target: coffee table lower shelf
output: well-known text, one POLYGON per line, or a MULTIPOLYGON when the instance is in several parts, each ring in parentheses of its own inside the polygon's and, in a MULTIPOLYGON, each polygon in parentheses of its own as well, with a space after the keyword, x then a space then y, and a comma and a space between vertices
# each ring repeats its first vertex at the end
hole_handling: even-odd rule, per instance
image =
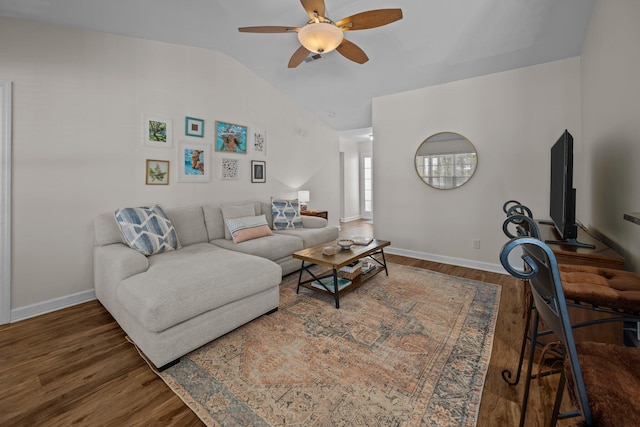
POLYGON ((374 239, 369 245, 355 248, 348 251, 339 251, 335 256, 329 256, 322 254, 323 245, 294 253, 294 257, 302 260, 296 293, 303 287, 313 291, 334 296, 336 308, 339 308, 339 300, 340 296, 357 288, 370 278, 384 270, 388 277, 388 271, 383 248, 391 243, 374 239), (371 259, 377 264, 372 269, 353 278, 350 284, 340 288, 340 281, 345 279, 338 278, 338 270, 348 264, 363 258, 371 259), (314 273, 309 269, 316 264, 328 268, 314 273), (305 271, 310 278, 303 280, 303 275, 305 271))

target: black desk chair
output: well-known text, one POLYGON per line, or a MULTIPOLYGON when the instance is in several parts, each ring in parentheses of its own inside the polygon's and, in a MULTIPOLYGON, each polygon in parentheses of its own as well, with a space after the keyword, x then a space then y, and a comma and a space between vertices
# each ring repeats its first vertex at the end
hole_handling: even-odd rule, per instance
MULTIPOLYGON (((560 379, 551 419, 552 426, 560 419, 582 416, 584 426, 613 426, 618 427, 637 426, 640 421, 640 404, 637 399, 637 394, 640 389, 640 350, 616 345, 586 342, 575 343, 569 315, 559 268, 552 250, 544 243, 535 238, 524 237, 511 240, 503 248, 500 255, 500 261, 510 274, 521 279, 529 281, 536 310, 533 327, 532 348, 536 345, 538 321, 541 317, 564 345, 565 362, 560 379), (575 410, 561 413, 559 411, 565 386, 567 381, 575 410), (510 253, 517 247, 522 248, 522 259, 527 268, 511 266, 510 253)), ((523 413, 521 425, 525 422, 523 413)), ((523 412, 527 410, 523 402, 523 412)))

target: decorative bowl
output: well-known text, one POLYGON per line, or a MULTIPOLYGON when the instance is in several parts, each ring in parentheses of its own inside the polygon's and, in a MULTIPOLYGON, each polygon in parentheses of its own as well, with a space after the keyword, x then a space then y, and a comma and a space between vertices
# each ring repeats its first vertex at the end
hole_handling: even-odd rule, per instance
POLYGON ((337 244, 344 250, 350 249, 351 247, 354 243, 354 241, 349 239, 341 239, 337 241, 337 244))

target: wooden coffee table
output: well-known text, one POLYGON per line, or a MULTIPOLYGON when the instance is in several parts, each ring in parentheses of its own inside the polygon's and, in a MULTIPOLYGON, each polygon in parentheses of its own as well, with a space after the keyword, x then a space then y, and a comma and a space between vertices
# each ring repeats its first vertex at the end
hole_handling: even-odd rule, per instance
POLYGON ((339 295, 354 289, 373 276, 384 270, 388 277, 388 272, 383 248, 390 245, 389 241, 375 239, 367 246, 353 245, 350 249, 344 250, 336 246, 337 250, 335 255, 323 255, 323 249, 330 245, 324 244, 305 249, 294 253, 293 257, 302 261, 296 294, 301 286, 319 292, 328 293, 334 297, 336 308, 339 308, 339 295), (375 267, 353 279, 351 284, 343 288, 339 288, 338 270, 362 258, 368 258, 378 263, 375 267), (326 270, 317 276, 309 268, 314 265, 327 267, 332 270, 327 274, 326 270), (333 277, 332 286, 330 280, 328 285, 321 280, 333 277), (312 278, 302 280, 304 271, 312 278))

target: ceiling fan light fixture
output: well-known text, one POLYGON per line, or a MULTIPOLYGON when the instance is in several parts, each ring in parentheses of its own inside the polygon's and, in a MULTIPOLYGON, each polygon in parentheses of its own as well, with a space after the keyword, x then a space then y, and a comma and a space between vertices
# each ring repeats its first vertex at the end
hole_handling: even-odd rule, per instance
POLYGON ((337 48, 343 40, 343 31, 332 23, 324 22, 310 22, 298 31, 298 38, 301 44, 308 50, 315 53, 327 53, 337 48))

